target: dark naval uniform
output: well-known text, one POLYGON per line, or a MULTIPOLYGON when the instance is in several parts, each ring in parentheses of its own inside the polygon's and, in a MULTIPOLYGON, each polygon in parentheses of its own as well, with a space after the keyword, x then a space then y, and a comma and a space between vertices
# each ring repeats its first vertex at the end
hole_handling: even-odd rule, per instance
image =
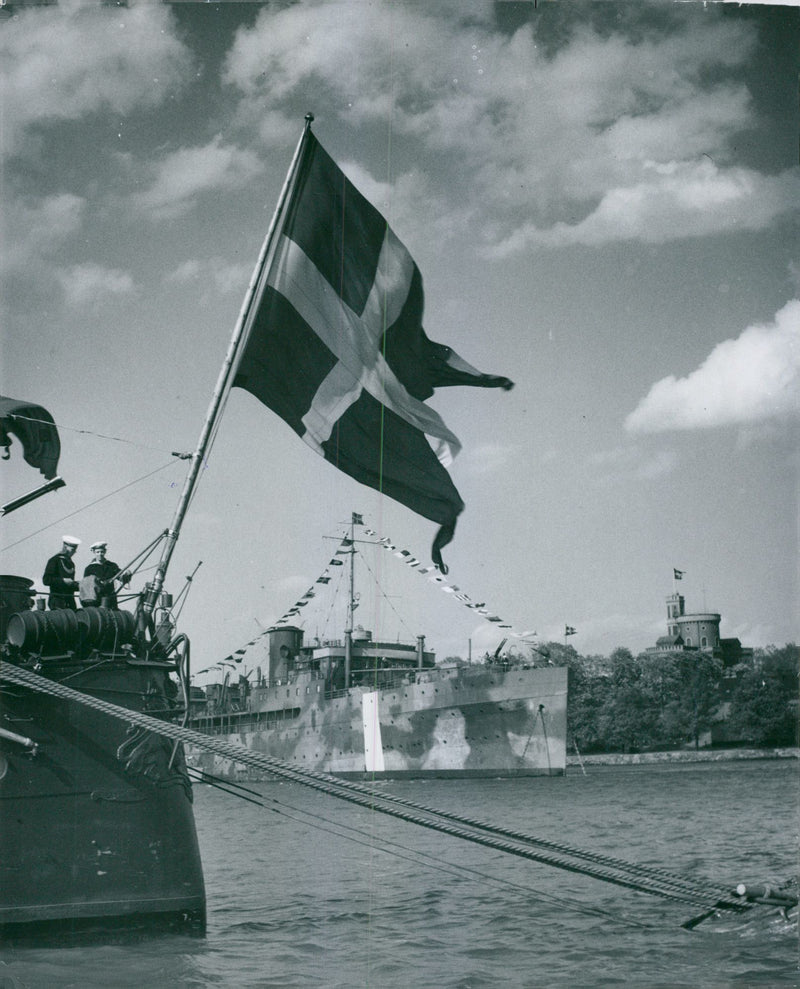
POLYGON ((75 565, 70 555, 62 550, 48 560, 43 577, 43 583, 50 588, 49 607, 54 610, 59 609, 66 609, 77 610, 74 593, 78 588, 78 584, 75 578, 75 565))
POLYGON ((118 607, 116 592, 112 579, 119 574, 120 570, 117 564, 107 559, 100 561, 91 562, 85 569, 84 577, 94 576, 96 579, 99 602, 102 606, 114 609, 118 607))

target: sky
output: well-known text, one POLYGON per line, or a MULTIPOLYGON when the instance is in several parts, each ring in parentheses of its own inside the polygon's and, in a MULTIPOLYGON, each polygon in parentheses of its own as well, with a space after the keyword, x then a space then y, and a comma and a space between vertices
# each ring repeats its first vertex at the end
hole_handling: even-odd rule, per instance
MULTIPOLYGON (((37 580, 65 533, 79 536, 78 572, 90 561, 89 543, 106 538, 109 558, 125 566, 171 524, 188 463, 172 455, 194 450, 233 328, 307 112, 317 138, 407 245, 425 280, 425 331, 482 370, 514 379, 513 392, 443 388, 430 401, 464 445, 450 472, 466 505, 446 557, 449 583, 538 642, 563 641, 565 624, 577 629, 568 642, 584 655, 646 649, 666 630, 665 598, 677 588, 688 610, 720 612, 722 634, 756 647, 798 641, 798 468, 800 397, 800 284, 797 62, 800 10, 788 6, 682 3, 490 3, 456 0, 97 5, 71 1, 50 5, 1 8, 0 187, 0 393, 44 404, 60 426, 64 488, 2 519, 0 570, 37 580)), ((208 669, 277 620, 323 573, 354 510, 375 533, 426 562, 437 526, 334 470, 252 395, 233 389, 177 546, 166 584, 176 597, 194 573, 179 625, 191 638, 193 669, 208 669)), ((364 545, 357 561, 360 624, 384 640, 422 635, 440 658, 493 651, 504 633, 389 553, 364 545)), ((15 444, 1 474, 4 502, 39 483, 15 444)), ((321 595, 309 633, 340 634, 321 595)))

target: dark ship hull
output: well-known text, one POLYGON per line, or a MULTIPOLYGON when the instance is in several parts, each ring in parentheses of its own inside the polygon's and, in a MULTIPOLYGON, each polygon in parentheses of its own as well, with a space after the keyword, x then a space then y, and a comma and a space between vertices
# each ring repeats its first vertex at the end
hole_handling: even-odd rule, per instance
MULTIPOLYGON (((203 931, 205 922, 205 891, 192 807, 192 793, 181 748, 161 736, 139 729, 78 703, 36 693, 5 682, 0 697, 0 935, 5 940, 51 934, 140 929, 203 931)), ((176 664, 139 658, 130 642, 134 616, 126 612, 90 608, 76 612, 28 612, 12 615, 2 662, 35 669, 43 676, 124 707, 162 717, 174 716, 176 687, 170 676, 176 664)))

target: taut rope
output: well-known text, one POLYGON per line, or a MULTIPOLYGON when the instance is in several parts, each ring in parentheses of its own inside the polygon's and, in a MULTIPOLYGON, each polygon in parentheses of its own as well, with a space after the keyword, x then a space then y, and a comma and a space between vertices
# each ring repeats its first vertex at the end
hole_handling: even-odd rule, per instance
POLYGON ((532 835, 421 805, 395 795, 379 793, 365 784, 344 780, 308 769, 296 769, 281 761, 238 745, 102 700, 8 663, 0 664, 0 679, 55 697, 82 705, 174 740, 195 745, 216 754, 395 818, 512 855, 659 897, 709 907, 738 911, 749 909, 752 905, 732 898, 729 890, 706 881, 696 881, 655 867, 638 864, 539 838, 532 835))

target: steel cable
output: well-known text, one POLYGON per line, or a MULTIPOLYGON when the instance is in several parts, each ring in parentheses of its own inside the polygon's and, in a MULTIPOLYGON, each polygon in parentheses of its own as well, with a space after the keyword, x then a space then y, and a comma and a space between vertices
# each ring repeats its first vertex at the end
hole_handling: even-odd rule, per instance
POLYGON ((707 905, 711 891, 718 898, 715 907, 737 910, 747 909, 749 905, 727 898, 724 890, 657 870, 661 875, 653 875, 651 868, 546 841, 527 835, 422 806, 393 795, 379 794, 366 786, 312 771, 296 769, 271 757, 250 750, 242 746, 155 718, 143 712, 120 707, 8 663, 0 664, 0 679, 79 704, 170 738, 197 746, 226 758, 262 769, 280 777, 384 814, 502 852, 641 892, 690 903, 707 905), (511 841, 541 848, 522 846, 511 841))

